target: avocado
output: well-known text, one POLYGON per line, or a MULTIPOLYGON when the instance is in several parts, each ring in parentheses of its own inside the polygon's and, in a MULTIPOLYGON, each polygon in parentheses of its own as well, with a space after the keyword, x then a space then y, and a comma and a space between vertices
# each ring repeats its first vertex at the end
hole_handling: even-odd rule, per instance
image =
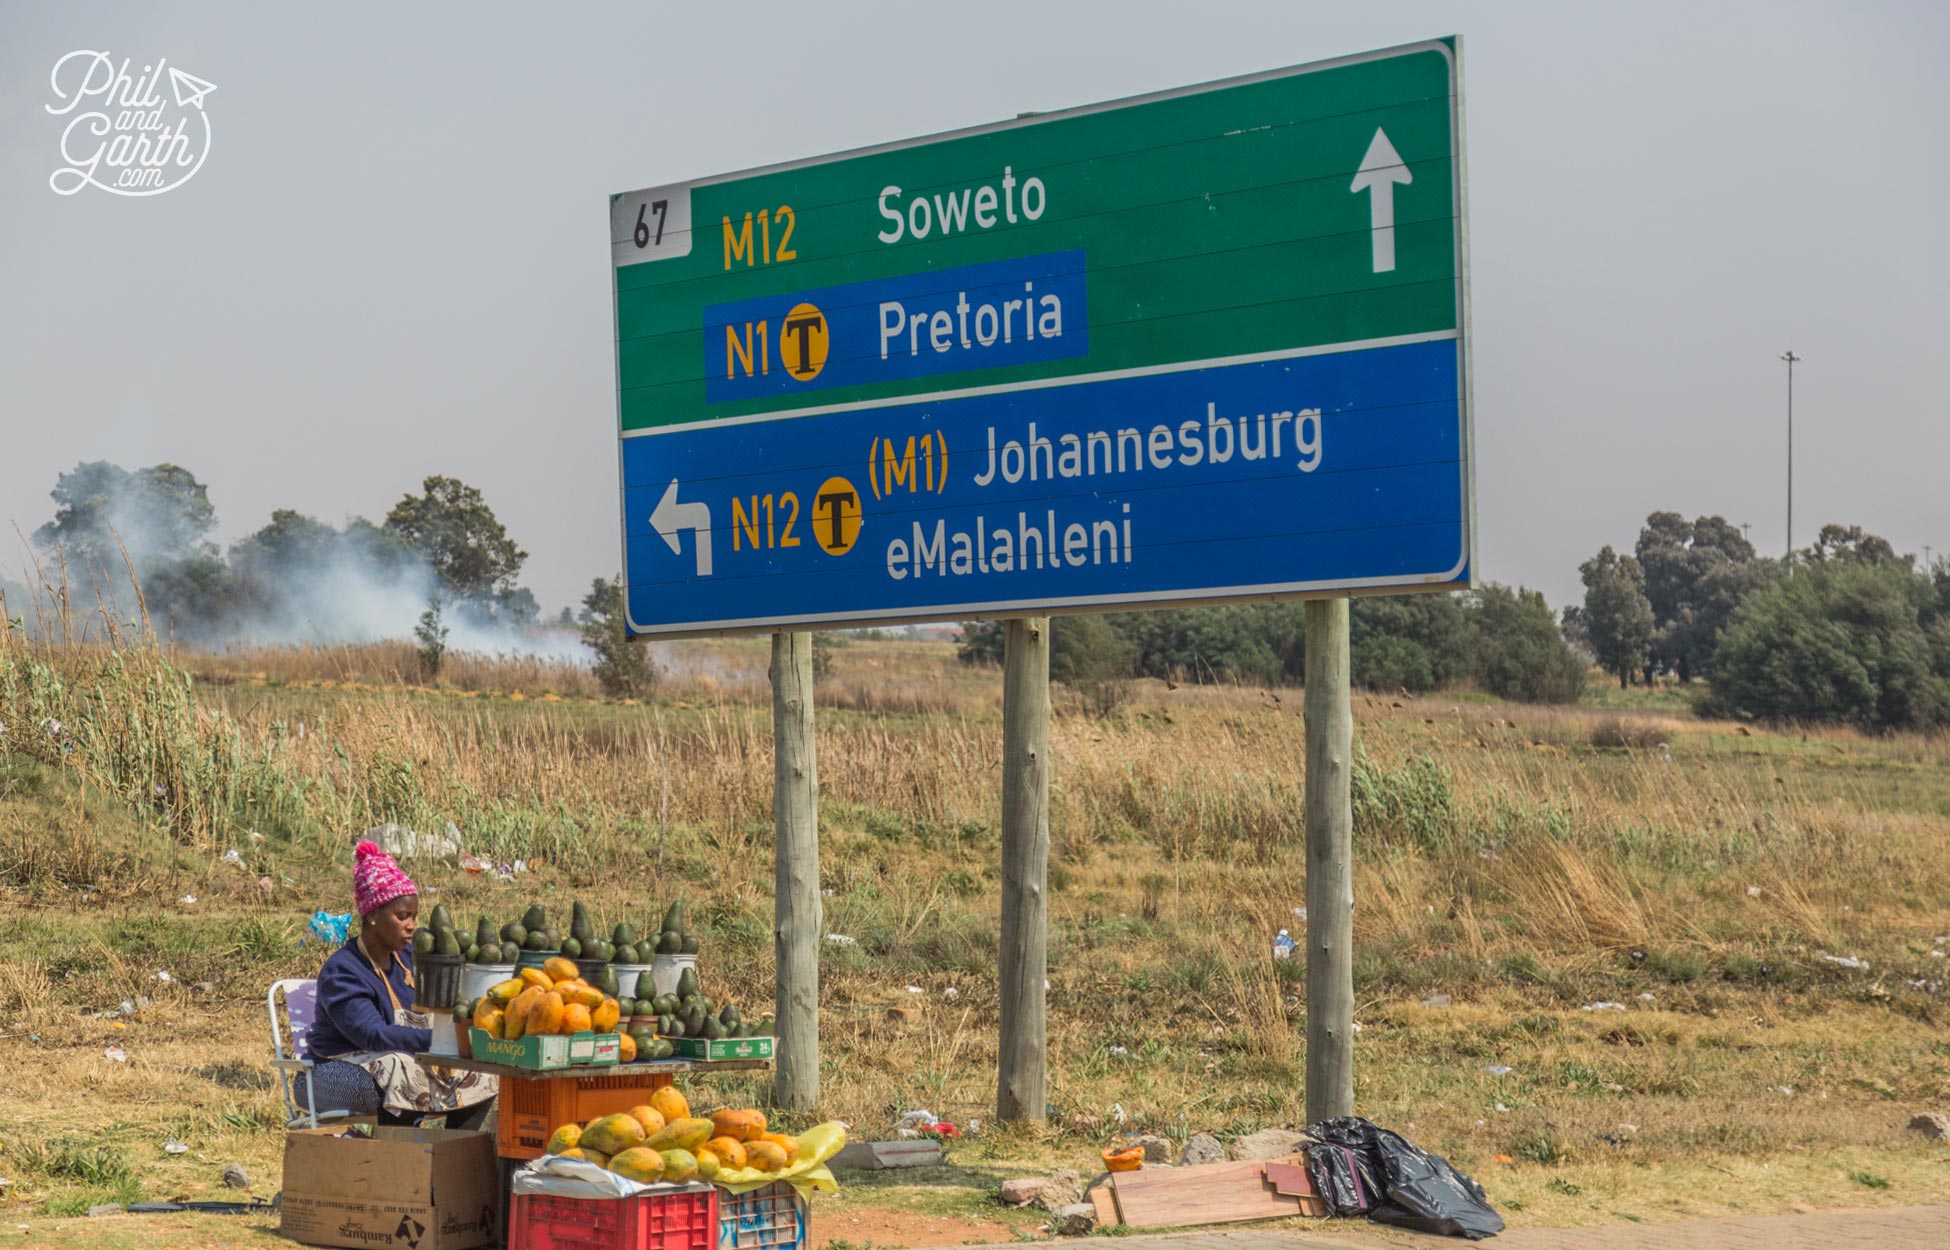
POLYGON ((741 1015, 735 1004, 727 1004, 720 1013, 720 1019, 729 1027, 737 1027, 741 1022, 741 1015))
POLYGON ((503 926, 501 930, 501 936, 503 941, 519 946, 525 943, 528 933, 527 927, 516 921, 503 926))
POLYGON ((711 1040, 723 1040, 727 1035, 726 1027, 717 1019, 707 1017, 703 1023, 703 1036, 711 1040))
POLYGON ((519 944, 512 942, 505 942, 501 949, 501 964, 518 964, 523 947, 519 944))
POLYGON ((687 954, 697 954, 699 950, 699 940, 696 934, 687 931, 681 935, 680 953, 687 954))
POLYGON ((451 929, 452 925, 451 917, 448 908, 443 902, 435 905, 432 910, 428 926, 436 931, 451 929))
POLYGON ((436 942, 435 934, 430 930, 424 929, 416 932, 413 939, 413 949, 416 956, 434 953, 436 942))
POLYGON ((577 900, 572 905, 572 916, 569 935, 581 943, 586 943, 595 935, 583 902, 577 900))
POLYGON ((545 934, 538 931, 529 933, 523 944, 523 948, 530 951, 539 951, 551 949, 547 944, 545 934))
POLYGON ((498 941, 497 935, 490 918, 486 916, 481 916, 478 921, 474 937, 475 946, 485 947, 498 941))
POLYGON ((521 920, 521 926, 530 931, 547 928, 547 921, 543 907, 538 902, 530 905, 521 920))
POLYGON ((611 939, 618 947, 633 946, 638 942, 634 929, 626 922, 619 922, 614 928, 611 935, 611 939))
POLYGON ((686 967, 681 973, 677 988, 677 994, 680 999, 700 993, 698 979, 694 967, 686 967))
POLYGON ((604 995, 613 997, 618 994, 619 982, 613 966, 605 965, 597 974, 595 979, 591 984, 604 995))
POLYGON ((460 957, 461 949, 451 929, 441 929, 435 936, 435 954, 445 957, 460 957))
POLYGON ((579 959, 582 955, 582 945, 575 937, 571 937, 563 939, 560 949, 562 956, 571 959, 579 959))
POLYGON ((681 935, 671 930, 662 931, 656 949, 658 954, 674 954, 679 953, 681 946, 681 935))
POLYGON ((473 1013, 475 1000, 465 999, 459 999, 452 1009, 452 1016, 457 1021, 464 1021, 470 1019, 473 1013))
POLYGON ((622 964, 634 964, 638 962, 637 953, 634 945, 617 945, 613 961, 622 964))
POLYGON ((470 943, 464 948, 463 955, 467 962, 476 962, 480 948, 476 943, 470 943))

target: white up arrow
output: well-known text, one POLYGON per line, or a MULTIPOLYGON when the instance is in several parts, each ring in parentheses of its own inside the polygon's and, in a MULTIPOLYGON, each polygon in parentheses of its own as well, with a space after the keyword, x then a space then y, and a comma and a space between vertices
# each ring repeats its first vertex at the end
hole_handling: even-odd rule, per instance
POLYGON ((1383 130, 1378 127, 1349 189, 1353 192, 1369 191, 1371 198, 1371 214, 1373 271, 1377 273, 1393 271, 1396 267, 1393 194, 1396 183, 1407 184, 1412 182, 1412 176, 1383 130))
POLYGON ((701 502, 679 504, 676 499, 679 483, 673 478, 649 520, 652 526, 668 545, 674 554, 681 554, 680 532, 687 529, 695 531, 696 570, 698 576, 708 576, 712 574, 711 513, 708 504, 701 502))

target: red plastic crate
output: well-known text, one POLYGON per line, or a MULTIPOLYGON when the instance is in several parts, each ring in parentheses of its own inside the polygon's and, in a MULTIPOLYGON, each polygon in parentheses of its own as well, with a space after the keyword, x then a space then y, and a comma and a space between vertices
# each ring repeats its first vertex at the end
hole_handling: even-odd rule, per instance
POLYGON ((712 1185, 694 1184, 675 1189, 625 1198, 595 1199, 515 1194, 509 1222, 509 1250, 716 1250, 719 1235, 718 1190, 712 1185))
POLYGON ((807 1209, 805 1201, 791 1183, 780 1181, 741 1195, 724 1195, 720 1205, 718 1250, 798 1250, 805 1245, 807 1234, 807 1209))
POLYGON ((673 1084, 670 1074, 630 1074, 627 1069, 603 1068, 604 1075, 540 1078, 501 1076, 497 1117, 497 1153, 503 1158, 527 1160, 543 1156, 548 1138, 555 1128, 569 1122, 583 1123, 602 1115, 626 1111, 649 1102, 654 1090, 673 1084))

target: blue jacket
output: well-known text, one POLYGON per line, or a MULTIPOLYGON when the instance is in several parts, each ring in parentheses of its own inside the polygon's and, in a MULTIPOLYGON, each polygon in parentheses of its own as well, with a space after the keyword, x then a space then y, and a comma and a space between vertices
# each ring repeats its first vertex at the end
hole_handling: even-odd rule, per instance
MULTIPOLYGON (((317 1016, 306 1043, 309 1054, 317 1060, 347 1053, 397 1051, 423 1054, 430 1048, 431 1030, 395 1025, 393 1004, 386 987, 358 947, 356 935, 325 961, 318 978, 317 1016)), ((397 960, 388 970, 388 977, 402 1007, 414 1006, 414 992, 406 977, 414 956, 409 949, 400 953, 404 968, 397 960)))

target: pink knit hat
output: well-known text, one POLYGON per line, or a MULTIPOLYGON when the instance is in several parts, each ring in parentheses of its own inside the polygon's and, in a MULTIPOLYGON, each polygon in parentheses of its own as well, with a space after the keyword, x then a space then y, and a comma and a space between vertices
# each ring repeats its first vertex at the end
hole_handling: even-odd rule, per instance
POLYGON ((354 885, 356 911, 362 917, 402 896, 417 895, 417 888, 392 857, 371 841, 362 839, 355 848, 354 885))

